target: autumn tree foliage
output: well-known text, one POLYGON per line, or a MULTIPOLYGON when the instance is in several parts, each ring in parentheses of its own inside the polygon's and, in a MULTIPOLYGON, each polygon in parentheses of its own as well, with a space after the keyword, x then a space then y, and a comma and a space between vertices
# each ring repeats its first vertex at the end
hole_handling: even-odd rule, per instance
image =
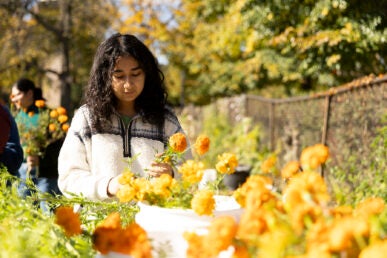
POLYGON ((150 1, 128 0, 124 2, 135 12, 127 21, 123 30, 137 26, 138 31, 164 55, 169 62, 166 71, 171 97, 181 104, 191 102, 199 104, 207 103, 213 98, 248 92, 259 92, 263 94, 291 95, 318 89, 325 89, 371 73, 377 74, 386 72, 386 17, 387 1, 335 0, 261 0, 194 0, 166 1, 150 1), (159 15, 163 7, 164 15, 159 15))
POLYGON ((113 26, 118 14, 114 1, 92 0, 53 0, 49 1, 27 0, 0 0, 0 14, 3 18, 0 24, 0 43, 2 47, 0 51, 0 84, 7 88, 21 76, 28 76, 40 85, 45 82, 50 85, 49 74, 54 75, 54 80, 60 81, 61 105, 71 109, 79 100, 82 88, 86 83, 93 56, 96 48, 100 41, 104 39, 106 32, 113 26), (56 62, 55 68, 48 67, 48 63, 56 62))

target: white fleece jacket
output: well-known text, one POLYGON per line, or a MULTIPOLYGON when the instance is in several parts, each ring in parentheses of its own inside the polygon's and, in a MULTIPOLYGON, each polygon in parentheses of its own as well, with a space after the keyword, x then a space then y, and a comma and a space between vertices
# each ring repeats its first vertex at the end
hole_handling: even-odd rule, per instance
MULTIPOLYGON (((183 132, 182 128, 175 114, 171 111, 166 113, 164 128, 161 130, 155 126, 143 121, 141 116, 137 115, 131 121, 127 128, 117 113, 111 116, 111 124, 104 126, 103 133, 98 133, 92 129, 88 108, 84 105, 75 113, 65 140, 61 149, 58 161, 58 169, 59 175, 58 184, 60 189, 65 196, 70 196, 71 193, 85 197, 92 200, 104 200, 110 198, 107 194, 107 187, 110 179, 122 173, 127 167, 134 173, 144 176, 144 171, 154 160, 155 154, 163 152, 167 146, 167 143, 170 136, 178 132, 183 132), (133 162, 129 168, 128 159, 134 157, 133 162)), ((186 158, 190 158, 191 153, 187 153, 186 158)))

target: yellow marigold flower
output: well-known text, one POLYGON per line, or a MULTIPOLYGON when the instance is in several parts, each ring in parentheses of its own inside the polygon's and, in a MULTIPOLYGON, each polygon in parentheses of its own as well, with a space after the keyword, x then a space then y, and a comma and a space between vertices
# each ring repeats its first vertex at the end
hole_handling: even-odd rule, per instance
POLYGON ((56 125, 52 123, 50 123, 48 127, 50 132, 54 132, 56 129, 56 125))
POLYGON ((203 191, 198 191, 194 196, 191 202, 191 206, 192 208, 197 214, 202 215, 212 215, 215 208, 215 201, 213 197, 213 192, 208 190, 201 190, 203 191))
POLYGON ((387 249, 387 240, 383 240, 372 244, 368 246, 361 251, 359 255, 359 258, 382 258, 386 257, 387 249))
POLYGON ((263 173, 270 173, 272 169, 275 165, 277 160, 276 156, 272 155, 274 156, 271 156, 264 161, 261 165, 261 169, 263 173))
POLYGON ((297 161, 290 161, 282 168, 281 173, 281 177, 284 179, 288 179, 292 177, 299 172, 300 168, 300 163, 297 161))
POLYGON ((186 253, 186 258, 187 258, 208 257, 205 255, 207 250, 205 249, 204 244, 204 236, 200 236, 193 232, 189 232, 187 231, 183 233, 184 240, 185 238, 186 242, 187 240, 188 246, 186 253))
POLYGON ((162 174, 160 177, 156 178, 152 181, 152 191, 157 195, 159 195, 165 198, 171 195, 170 187, 171 187, 173 182, 173 178, 168 174, 162 174))
POLYGON ((60 115, 59 114, 56 110, 51 110, 50 113, 50 117, 52 118, 56 118, 60 115))
POLYGON ((61 126, 61 127, 64 132, 67 132, 68 131, 70 126, 68 125, 70 124, 66 123, 61 126))
POLYGON ((31 112, 28 112, 28 116, 30 117, 34 116, 35 113, 33 111, 29 111, 31 112))
POLYGON ((134 175, 131 171, 129 171, 124 173, 119 177, 118 182, 123 185, 128 184, 130 184, 134 179, 135 178, 134 175))
POLYGON ((339 207, 335 207, 330 210, 330 214, 336 218, 346 217, 347 216, 351 216, 353 213, 353 208, 350 206, 337 206, 339 207))
POLYGON ((234 218, 230 216, 222 216, 214 219, 210 225, 208 230, 208 234, 204 240, 205 247, 210 254, 210 257, 215 257, 222 251, 227 250, 232 243, 237 231, 238 226, 234 218))
POLYGON ((152 188, 151 187, 151 182, 145 178, 143 177, 139 178, 136 178, 131 186, 133 187, 135 192, 136 192, 136 196, 135 199, 139 201, 143 201, 147 193, 150 193, 152 188))
POLYGON ((65 231, 65 235, 68 237, 81 234, 82 233, 81 224, 80 218, 78 213, 74 213, 72 207, 62 206, 55 210, 55 214, 56 218, 55 222, 62 227, 65 231))
POLYGON ((186 136, 182 133, 176 133, 171 136, 169 140, 169 144, 173 150, 177 152, 181 152, 185 151, 187 147, 187 143, 186 136))
POLYGON ((59 115, 58 118, 58 120, 61 124, 67 122, 68 120, 68 116, 66 115, 59 115))
POLYGON ((338 252, 351 248, 353 242, 357 237, 361 237, 368 236, 370 231, 370 227, 367 221, 368 220, 351 217, 344 217, 346 218, 336 219, 330 230, 329 235, 329 247, 331 251, 338 252))
POLYGON ((249 176, 244 184, 234 191, 233 195, 236 200, 242 207, 246 207, 247 197, 248 193, 256 193, 257 195, 261 195, 262 197, 266 196, 267 193, 271 191, 268 190, 272 187, 273 182, 272 181, 269 177, 265 177, 260 175, 253 175, 249 176))
POLYGON ((385 208, 385 204, 383 199, 379 197, 371 197, 363 201, 358 204, 353 213, 357 216, 363 216, 366 218, 368 218, 373 215, 377 215, 383 212, 385 208))
POLYGON ((39 108, 41 108, 45 107, 45 101, 43 100, 36 100, 35 102, 35 106, 39 108))
POLYGON ((224 153, 220 155, 219 154, 217 163, 215 166, 216 170, 222 174, 231 174, 235 172, 235 169, 238 165, 238 160, 235 154, 231 153, 224 153))
POLYGON ((57 113, 60 115, 67 115, 67 110, 63 107, 59 107, 57 108, 56 109, 57 113))
POLYGON ((195 143, 195 151, 200 155, 202 155, 209 151, 210 144, 210 140, 207 136, 203 135, 200 135, 197 139, 195 143))
POLYGON ((137 193, 136 191, 133 187, 126 185, 125 185, 121 187, 120 188, 117 193, 116 196, 119 200, 119 201, 123 203, 132 201, 133 199, 134 201, 137 193))
POLYGON ((326 184, 323 178, 317 172, 313 171, 303 171, 305 172, 296 174, 285 188, 283 193, 284 197, 284 201, 285 205, 288 210, 293 208, 300 204, 300 202, 303 202, 311 204, 316 205, 326 204, 330 198, 326 184))
POLYGON ((183 181, 185 181, 191 183, 195 183, 199 182, 202 178, 204 173, 205 166, 203 162, 191 160, 188 160, 182 164, 178 169, 178 172, 183 175, 182 176, 183 181))
POLYGON ((273 214, 268 212, 263 209, 259 209, 255 211, 247 210, 242 214, 237 232, 237 238, 242 240, 247 243, 255 243, 257 237, 265 232, 269 229, 269 224, 268 222, 270 218, 273 218, 273 214))

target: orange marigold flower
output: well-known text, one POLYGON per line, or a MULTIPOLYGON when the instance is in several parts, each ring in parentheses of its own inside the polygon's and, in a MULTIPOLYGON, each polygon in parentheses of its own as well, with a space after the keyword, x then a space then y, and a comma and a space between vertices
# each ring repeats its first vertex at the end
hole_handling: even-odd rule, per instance
POLYGON ((276 156, 271 156, 265 160, 261 165, 261 169, 263 173, 270 173, 271 169, 275 166, 277 160, 276 156))
POLYGON ((54 132, 56 129, 56 125, 52 123, 50 123, 48 127, 50 132, 54 132))
POLYGON ((60 115, 59 114, 56 110, 51 110, 50 113, 50 117, 52 118, 56 118, 60 115))
POLYGON ((208 234, 205 238, 204 244, 211 257, 215 257, 222 251, 227 250, 232 243, 237 231, 238 226, 234 218, 230 216, 222 216, 214 219, 210 225, 208 230, 209 230, 208 234))
POLYGON ((285 165, 281 171, 281 177, 284 179, 288 179, 290 178, 299 172, 300 168, 300 163, 297 161, 290 161, 285 165))
POLYGON ((35 102, 35 106, 39 108, 43 108, 45 105, 45 101, 43 100, 36 100, 35 102))
POLYGON ((59 115, 58 118, 58 120, 61 124, 67 122, 68 120, 68 116, 66 115, 59 115))
POLYGON ((106 254, 110 252, 121 238, 121 231, 122 230, 113 228, 97 227, 93 233, 93 248, 100 252, 102 254, 106 254))
POLYGON ((315 144, 317 145, 310 146, 304 149, 301 154, 300 160, 301 166, 305 169, 315 169, 321 165, 321 164, 325 163, 329 156, 329 148, 326 146, 322 144, 315 144))
POLYGON ((28 112, 28 116, 30 117, 34 116, 35 113, 33 111, 29 111, 31 112, 28 112))
POLYGON ((74 213, 72 207, 62 206, 55 210, 56 222, 56 224, 60 225, 65 230, 65 234, 68 238, 69 237, 80 234, 82 233, 81 224, 80 218, 78 213, 74 213))
POLYGON ((57 108, 56 109, 57 113, 60 115, 67 115, 67 110, 63 107, 59 107, 57 108))
POLYGON ((251 256, 246 246, 238 245, 233 245, 234 249, 235 249, 234 253, 232 257, 235 258, 250 258, 251 256))
POLYGON ((202 155, 209 151, 210 144, 210 140, 207 136, 203 135, 200 135, 197 139, 195 143, 195 151, 200 155, 202 155))
MULTIPOLYGON (((148 258, 152 257, 152 247, 147 235, 146 231, 139 225, 136 223, 132 223, 126 227, 123 231, 124 238, 123 239, 121 247, 123 247, 124 250, 127 249, 127 253, 136 258, 138 257, 144 258, 148 258)), ((118 252, 121 250, 117 250, 118 252)))
POLYGON ((177 152, 181 152, 185 151, 187 147, 187 143, 186 136, 182 133, 176 133, 171 136, 169 140, 169 144, 173 150, 177 152))
POLYGON ((383 199, 379 197, 372 197, 366 199, 358 204, 355 210, 354 209, 354 214, 357 216, 362 216, 367 218, 373 215, 377 215, 383 212, 385 208, 385 203, 383 199))
POLYGON ((194 196, 191 202, 191 206, 192 208, 197 214, 202 215, 212 215, 215 207, 215 201, 213 197, 213 192, 208 190, 204 190, 197 192, 194 196))
POLYGON ((102 224, 97 227, 93 233, 93 247, 102 254, 106 254, 112 251, 118 253, 131 255, 134 257, 145 257, 143 258, 151 257, 151 246, 146 233, 138 224, 134 223, 130 224, 126 228, 122 228, 121 221, 119 213, 115 212, 109 215, 102 223, 102 224))
POLYGON ((205 257, 206 250, 204 246, 204 236, 199 235, 193 232, 186 231, 183 234, 184 239, 188 242, 188 247, 186 253, 186 258, 190 258, 205 257))
POLYGON ((61 126, 61 127, 64 132, 67 132, 69 128, 70 127, 68 123, 66 123, 61 126))

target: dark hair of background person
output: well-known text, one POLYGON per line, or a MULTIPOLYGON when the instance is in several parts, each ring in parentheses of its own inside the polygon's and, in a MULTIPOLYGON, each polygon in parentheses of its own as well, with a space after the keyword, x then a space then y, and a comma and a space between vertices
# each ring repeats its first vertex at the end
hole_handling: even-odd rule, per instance
POLYGON ((92 125, 98 131, 102 129, 102 124, 108 122, 110 117, 113 112, 113 107, 116 107, 118 102, 112 90, 112 75, 115 64, 118 58, 124 56, 130 56, 136 59, 145 74, 145 79, 144 88, 142 92, 135 101, 135 111, 141 115, 145 121, 161 127, 163 126, 167 96, 164 83, 164 76, 158 65, 157 60, 147 47, 138 39, 135 36, 126 34, 124 35, 117 33, 101 43, 96 52, 91 70, 84 101, 88 106, 91 113, 92 125))
POLYGON ((35 86, 34 82, 29 79, 25 78, 20 78, 14 85, 18 90, 24 93, 29 92, 27 91, 31 90, 33 91, 34 101, 39 100, 45 100, 43 97, 42 89, 35 86))

